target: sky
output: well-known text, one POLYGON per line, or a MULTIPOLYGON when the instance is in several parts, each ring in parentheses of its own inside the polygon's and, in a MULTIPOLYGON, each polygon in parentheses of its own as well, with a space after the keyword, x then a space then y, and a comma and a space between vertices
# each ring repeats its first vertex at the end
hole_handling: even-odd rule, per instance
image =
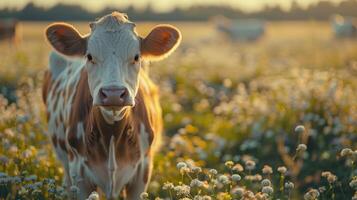
MULTIPOLYGON (((198 4, 202 5, 228 5, 233 7, 240 8, 246 11, 255 11, 260 9, 267 5, 279 5, 285 9, 289 9, 290 5, 293 0, 0 0, 0 8, 8 7, 13 8, 19 9, 26 5, 29 2, 33 2, 37 5, 45 7, 49 7, 54 5, 60 2, 67 4, 78 4, 89 10, 93 11, 97 11, 103 8, 108 6, 121 7, 126 7, 132 5, 136 8, 141 9, 145 8, 149 4, 157 11, 166 12, 164 11, 169 11, 176 7, 184 8, 189 6, 198 4)), ((295 0, 296 2, 305 7, 311 4, 316 3, 321 0, 295 0)), ((328 1, 338 3, 344 0, 326 0, 328 1)))

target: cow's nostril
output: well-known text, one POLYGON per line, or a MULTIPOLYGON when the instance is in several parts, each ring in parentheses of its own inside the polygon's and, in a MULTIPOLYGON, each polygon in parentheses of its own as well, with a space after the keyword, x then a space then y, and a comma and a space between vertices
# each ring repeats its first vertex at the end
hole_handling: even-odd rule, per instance
POLYGON ((127 95, 127 90, 125 89, 123 89, 122 94, 121 92, 120 98, 124 99, 127 95))
POLYGON ((100 89, 100 98, 102 99, 106 99, 107 97, 107 95, 103 89, 100 89))

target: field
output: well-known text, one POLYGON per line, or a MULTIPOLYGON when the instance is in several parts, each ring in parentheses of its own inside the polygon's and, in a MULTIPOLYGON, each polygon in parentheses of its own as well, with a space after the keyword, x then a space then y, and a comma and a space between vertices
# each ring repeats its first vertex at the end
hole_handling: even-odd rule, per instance
MULTIPOLYGON (((266 35, 258 41, 252 43, 231 41, 215 31, 211 23, 173 23, 182 31, 183 41, 178 50, 163 62, 151 63, 148 67, 151 77, 160 87, 161 100, 165 128, 162 148, 156 157, 152 179, 147 194, 142 195, 142 199, 193 199, 198 200, 225 199, 357 199, 357 112, 357 40, 338 40, 334 38, 328 23, 312 22, 268 22, 266 35)), ((15 47, 6 42, 0 43, 0 95, 0 199, 76 199, 77 188, 73 186, 67 195, 61 186, 63 170, 56 159, 49 140, 46 136, 46 119, 40 91, 43 73, 47 66, 50 47, 45 41, 43 31, 47 23, 22 23, 22 43, 15 47)), ((138 23, 138 32, 145 35, 155 23, 138 23)), ((84 33, 88 30, 87 23, 73 23, 84 33)))

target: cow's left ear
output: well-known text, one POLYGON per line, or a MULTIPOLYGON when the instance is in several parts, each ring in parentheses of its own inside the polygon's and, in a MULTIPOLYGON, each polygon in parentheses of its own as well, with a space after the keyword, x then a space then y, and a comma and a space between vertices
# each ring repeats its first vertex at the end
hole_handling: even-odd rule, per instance
POLYGON ((169 25, 158 25, 151 31, 147 37, 141 40, 141 54, 144 59, 151 60, 160 60, 166 57, 172 53, 177 47, 180 43, 181 41, 181 37, 182 37, 180 32, 176 27, 169 25))

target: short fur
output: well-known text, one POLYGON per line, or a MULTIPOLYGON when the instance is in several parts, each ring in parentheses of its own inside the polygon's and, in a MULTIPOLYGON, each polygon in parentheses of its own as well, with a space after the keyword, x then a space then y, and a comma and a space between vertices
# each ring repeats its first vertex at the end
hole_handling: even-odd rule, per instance
MULTIPOLYGON (((88 52, 88 40, 91 45, 100 45, 105 40, 90 41, 92 34, 84 37, 70 25, 57 23, 47 28, 46 35, 49 42, 59 54, 55 52, 51 53, 50 64, 50 70, 46 71, 42 93, 46 105, 50 137, 57 154, 65 169, 64 183, 66 186, 75 185, 80 188, 80 199, 84 199, 98 187, 105 193, 108 199, 117 198, 121 190, 126 189, 127 199, 137 200, 142 192, 144 192, 150 179, 153 155, 159 146, 162 129, 162 120, 157 87, 152 82, 144 69, 131 66, 126 70, 131 70, 128 76, 122 77, 126 71, 120 69, 121 76, 115 77, 116 69, 125 66, 118 63, 117 59, 126 54, 121 54, 116 57, 110 54, 110 59, 114 59, 111 65, 95 66, 83 57, 88 52), (112 78, 111 83, 115 83, 123 78, 132 85, 138 84, 137 90, 133 91, 135 106, 123 108, 119 119, 112 116, 110 111, 103 111, 103 107, 95 105, 96 90, 89 88, 94 85, 100 85, 103 80, 95 79, 96 74, 89 70, 110 70, 108 78, 112 78), (134 80, 126 80, 130 78, 130 73, 138 77, 137 84, 134 80), (76 57, 76 59, 68 59, 67 56, 76 57)), ((134 30, 135 25, 129 21, 126 15, 115 12, 98 20, 90 25, 93 32, 100 31, 119 42, 129 36, 117 35, 130 33, 139 38, 134 30)), ((163 57, 172 52, 178 46, 177 42, 181 38, 179 33, 167 33, 174 29, 159 29, 146 38, 146 43, 141 45, 146 49, 140 53, 159 57, 163 57), (169 34, 168 38, 162 35, 169 34), (163 49, 159 50, 161 44, 163 49)), ((130 50, 124 48, 135 48, 129 45, 123 47, 127 55, 130 50)), ((101 32, 95 37, 104 36, 101 32)))

